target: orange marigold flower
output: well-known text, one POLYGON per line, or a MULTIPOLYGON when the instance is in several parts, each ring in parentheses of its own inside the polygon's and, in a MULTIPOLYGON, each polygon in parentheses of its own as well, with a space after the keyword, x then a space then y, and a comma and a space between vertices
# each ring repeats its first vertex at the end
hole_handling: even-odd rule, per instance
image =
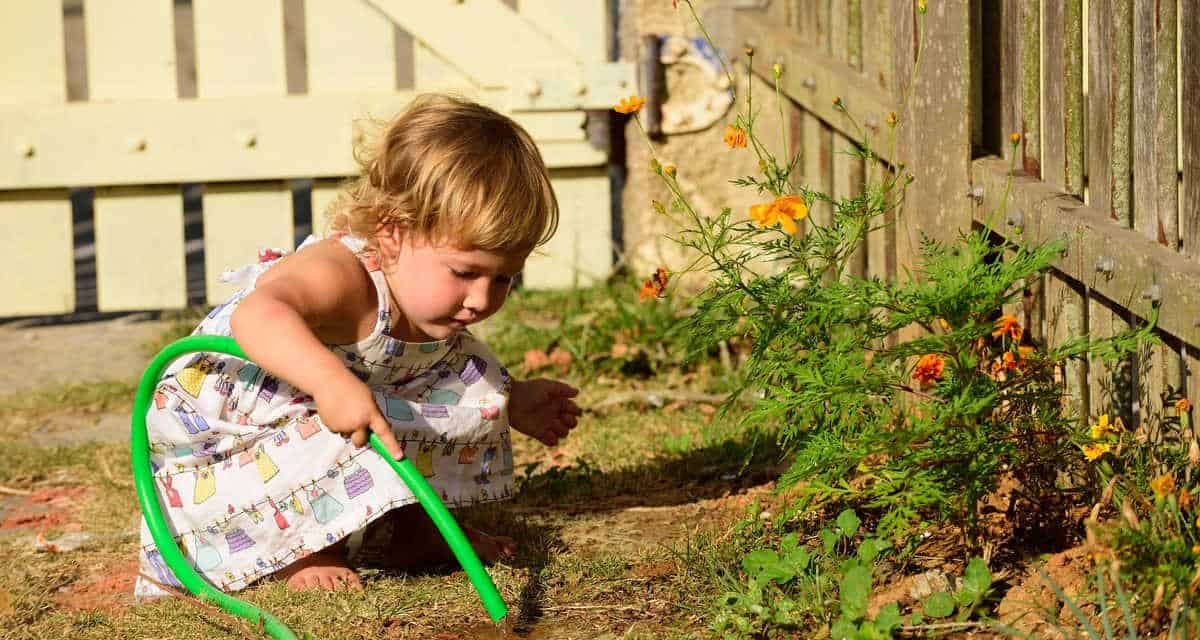
POLYGON ((934 354, 926 354, 920 358, 913 372, 913 378, 919 382, 922 386, 926 386, 938 380, 942 380, 944 369, 944 360, 940 355, 934 354))
POLYGON ((660 266, 651 277, 643 282, 639 292, 639 300, 644 301, 651 298, 660 298, 664 296, 668 282, 669 275, 666 269, 660 266))
POLYGON ((639 300, 644 301, 650 298, 656 297, 656 290, 653 281, 648 279, 643 282, 639 292, 639 300))
POLYGON ((1005 370, 1015 369, 1017 366, 1017 359, 1012 351, 1004 351, 1002 358, 1002 365, 1005 370))
POLYGON ((1023 330, 1016 317, 1009 315, 1003 315, 995 322, 995 328, 991 335, 994 337, 999 337, 1007 335, 1015 341, 1020 341, 1023 335, 1023 330))
POLYGON ((639 111, 645 103, 645 99, 636 95, 620 99, 618 104, 614 106, 614 110, 623 114, 633 114, 639 111))
POLYGON ((1111 447, 1108 443, 1091 443, 1081 447, 1083 454, 1088 461, 1094 461, 1110 451, 1111 447))
POLYGON ((1157 498, 1164 498, 1173 493, 1175 489, 1175 481, 1173 475, 1168 474, 1151 479, 1149 483, 1157 498))
POLYGON ((808 216, 808 209, 802 197, 794 195, 780 197, 768 204, 760 204, 752 206, 749 211, 750 217, 756 221, 760 227, 766 228, 779 224, 787 234, 795 234, 798 230, 796 222, 808 216))
POLYGON ((1179 414, 1186 413, 1190 409, 1191 405, 1190 400, 1186 398, 1179 399, 1175 403, 1175 408, 1179 414))
POLYGON ((747 145, 747 136, 744 130, 734 125, 728 125, 724 134, 724 142, 731 148, 745 148, 747 145))

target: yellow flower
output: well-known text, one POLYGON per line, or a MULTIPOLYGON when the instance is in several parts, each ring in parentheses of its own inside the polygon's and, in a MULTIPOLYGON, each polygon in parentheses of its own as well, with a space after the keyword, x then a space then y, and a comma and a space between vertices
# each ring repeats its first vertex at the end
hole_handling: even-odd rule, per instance
POLYGON ((1149 483, 1157 498, 1163 498, 1175 492, 1175 480, 1171 474, 1166 474, 1153 479, 1149 483))
POLYGON ((744 130, 734 125, 728 125, 724 135, 724 142, 731 148, 745 148, 747 145, 747 136, 744 130))
POLYGON ((1092 439, 1100 439, 1108 432, 1119 433, 1119 429, 1116 425, 1109 422, 1109 418, 1107 414, 1102 414, 1098 419, 1097 423, 1091 425, 1090 430, 1092 439))
POLYGON ((1015 341, 1020 341, 1023 335, 1023 330, 1016 317, 1009 315, 1003 315, 995 322, 995 328, 991 335, 994 337, 1000 337, 1006 335, 1010 336, 1015 341))
POLYGON ((663 171, 668 177, 675 178, 677 173, 677 169, 674 165, 668 164, 663 166, 663 171))
POLYGON ((779 63, 774 63, 772 66, 772 70, 773 74, 776 79, 780 78, 783 73, 783 66, 779 63))
POLYGON ((1192 550, 1193 554, 1195 554, 1200 555, 1200 544, 1192 546, 1192 550))
POLYGON ((895 127, 898 122, 897 116, 896 116, 895 112, 889 112, 887 118, 887 122, 890 127, 895 127))
POLYGON ((655 212, 661 215, 665 214, 666 210, 664 205, 660 202, 652 199, 651 204, 652 207, 655 212))
POLYGON ((1191 405, 1190 400, 1186 398, 1183 398, 1175 402, 1175 407, 1178 413, 1186 413, 1190 409, 1191 405))
POLYGON ((1110 451, 1111 449, 1110 445, 1106 443, 1091 443, 1081 447, 1085 458, 1089 461, 1094 461, 1110 451))
POLYGON ((918 12, 922 15, 926 13, 926 0, 917 0, 917 6, 918 12))
POLYGON ((771 203, 754 205, 749 209, 750 217, 756 221, 760 227, 766 228, 779 224, 787 234, 795 234, 798 230, 796 222, 805 218, 808 214, 808 209, 802 197, 793 195, 779 197, 771 203))
POLYGON ((621 98, 618 104, 613 109, 619 113, 626 114, 633 114, 639 111, 645 103, 645 99, 636 95, 625 98, 621 98))
POLYGON ((1010 139, 1013 145, 1019 144, 1021 137, 1019 133, 1014 132, 1010 135, 1010 139))

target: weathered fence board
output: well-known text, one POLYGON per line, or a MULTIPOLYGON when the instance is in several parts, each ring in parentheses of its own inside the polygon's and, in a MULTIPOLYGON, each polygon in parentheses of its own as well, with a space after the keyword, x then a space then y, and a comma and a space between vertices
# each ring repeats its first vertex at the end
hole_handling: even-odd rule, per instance
MULTIPOLYGON (((1063 194, 1050 185, 1024 174, 1013 177, 1008 209, 1024 212, 1023 240, 1034 243, 1065 239, 1069 244, 1066 256, 1055 268, 1083 283, 1105 299, 1118 302, 1139 317, 1148 318, 1152 302, 1150 295, 1155 292, 1162 303, 1158 326, 1164 331, 1192 345, 1200 344, 1200 327, 1196 323, 1196 309, 1200 309, 1200 264, 1146 238, 1136 231, 1113 224, 1107 212, 1083 205, 1076 199, 1063 194), (1103 258, 1112 258, 1112 269, 1105 274, 1096 270, 1103 258)), ((1000 205, 1005 186, 1007 164, 1001 159, 990 157, 972 161, 972 175, 975 182, 984 187, 982 211, 994 210, 1000 205)))
MULTIPOLYGON (((0 270, 7 274, 21 273, 22 277, 0 278, 0 298, 17 313, 28 314, 69 312, 75 304, 71 227, 72 215, 66 189, 0 193, 0 270)), ((0 105, 16 103, 55 104, 67 101, 63 36, 62 8, 54 2, 13 3, 4 9, 5 19, 0 20, 0 105)), ((12 142, 3 153, 22 165, 39 162, 40 140, 16 124, 0 117, 0 137, 12 142)))
POLYGON ((1200 38, 1195 36, 1200 33, 1200 2, 1182 2, 1180 17, 1180 33, 1191 35, 1180 39, 1181 103, 1190 107, 1180 111, 1182 130, 1182 184, 1180 196, 1180 232, 1183 252, 1195 258, 1200 258, 1200 38))
POLYGON ((393 24, 365 3, 334 0, 306 0, 304 8, 307 73, 307 87, 310 92, 357 91, 374 90, 390 91, 396 88, 396 44, 393 24))
POLYGON ((187 304, 182 191, 177 185, 97 188, 94 201, 97 307, 101 311, 135 310, 151 308, 182 308, 187 304))
MULTIPOLYGON (((186 305, 187 291, 183 236, 183 204, 179 185, 100 189, 95 193, 94 212, 97 306, 102 312, 162 307, 180 307, 186 305)), ((88 3, 84 15, 88 53, 87 59, 89 100, 112 102, 131 99, 173 100, 177 94, 172 4, 149 0, 101 0, 88 3), (129 39, 122 26, 144 35, 129 39)), ((137 121, 129 121, 124 128, 109 130, 120 139, 113 150, 125 154, 128 162, 136 167, 152 166, 159 161, 159 141, 151 139, 137 121)))
MULTIPOLYGON (((1178 223, 1176 38, 1177 16, 1175 3, 1134 2, 1132 83, 1135 125, 1133 132, 1134 159, 1133 176, 1133 192, 1136 205, 1132 218, 1134 227, 1150 240, 1174 250, 1178 247, 1179 237, 1178 223)), ((1157 417, 1162 414, 1164 393, 1168 387, 1177 387, 1182 365, 1178 357, 1166 345, 1154 347, 1143 345, 1139 350, 1137 367, 1140 396, 1139 408, 1144 417, 1157 417)))
MULTIPOLYGON (((197 67, 197 93, 199 98, 269 95, 280 96, 287 94, 286 66, 282 31, 283 7, 281 0, 264 0, 249 4, 232 0, 212 0, 194 5, 194 18, 197 67)), ((294 239, 290 189, 285 181, 273 181, 241 187, 209 184, 204 199, 205 280, 207 301, 212 305, 232 294, 236 287, 218 280, 223 270, 253 261, 258 249, 265 247, 293 248, 294 239)), ((248 157, 256 153, 260 132, 249 123, 235 119, 226 139, 248 157)))
POLYGON ((892 96, 847 63, 839 60, 835 56, 814 53, 811 41, 805 40, 786 26, 774 24, 762 16, 749 12, 740 12, 735 19, 740 32, 755 35, 749 39, 756 49, 753 71, 763 78, 773 79, 771 66, 778 61, 784 66, 781 89, 801 107, 817 116, 844 135, 857 141, 862 139, 860 126, 869 117, 874 117, 877 123, 890 111, 896 110, 892 96), (859 127, 835 107, 833 100, 838 97, 859 123, 859 127))

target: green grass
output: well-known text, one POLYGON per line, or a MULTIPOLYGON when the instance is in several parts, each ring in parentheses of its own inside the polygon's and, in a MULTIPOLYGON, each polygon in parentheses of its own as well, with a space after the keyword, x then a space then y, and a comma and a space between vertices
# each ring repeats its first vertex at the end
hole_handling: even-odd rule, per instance
MULTIPOLYGON (((774 434, 743 431, 686 405, 670 411, 626 405, 586 414, 573 435, 551 451, 522 437, 515 437, 518 491, 513 501, 460 513, 462 521, 520 541, 518 555, 489 569, 512 611, 511 618, 526 638, 692 638, 704 635, 704 613, 722 585, 711 569, 739 556, 739 537, 726 535, 742 511, 693 510, 699 500, 713 504, 775 477, 777 462, 770 452, 774 434)), ((93 542, 66 554, 34 552, 29 531, 0 537, 0 587, 0 627, 15 638, 231 638, 266 637, 237 619, 178 599, 89 611, 65 611, 61 602, 101 577, 128 569, 137 552, 137 506, 128 471, 128 450, 124 443, 41 448, 28 444, 23 431, 65 413, 89 415, 130 409, 134 380, 54 387, 0 400, 0 485, 37 491, 54 487, 87 488, 82 498, 70 505, 74 524, 46 531, 51 538, 75 527, 94 535, 93 542)), ((486 638, 491 625, 464 573, 445 569, 408 574, 364 570, 367 589, 361 593, 292 593, 277 581, 258 584, 240 595, 270 611, 297 629, 322 638, 430 638, 441 632, 486 638)), ((624 364, 611 357, 612 336, 650 345, 644 329, 670 310, 667 306, 627 308, 613 297, 629 294, 615 287, 590 292, 519 294, 506 309, 505 329, 482 331, 501 355, 519 363, 524 350, 562 348, 580 354, 567 377, 584 387, 585 406, 603 400, 606 393, 648 386, 643 373, 635 383, 620 377, 624 364), (609 355, 587 358, 595 350, 609 355)), ((188 333, 201 315, 196 310, 145 347, 147 358, 171 341, 188 333)), ((680 385, 678 363, 661 359, 652 374, 680 385)))
MULTIPOLYGON (((731 554, 714 539, 737 513, 689 522, 684 515, 689 504, 747 486, 747 477, 765 474, 770 462, 748 439, 697 412, 685 410, 666 414, 625 409, 589 417, 559 449, 561 456, 519 437, 517 461, 537 462, 520 481, 521 488, 512 502, 462 514, 463 520, 522 542, 518 556, 490 570, 519 625, 535 638, 648 638, 694 637, 701 632, 696 620, 719 586, 700 568, 717 564, 731 554), (677 436, 694 433, 685 446, 677 436)), ((75 506, 77 522, 101 541, 60 556, 31 552, 28 538, 0 538, 0 554, 19 561, 0 564, 0 584, 11 595, 12 615, 0 615, 0 628, 18 629, 16 638, 244 638, 248 630, 237 620, 175 600, 94 612, 67 612, 59 607, 63 588, 73 589, 136 557, 137 540, 129 534, 137 515, 133 491, 127 483, 128 454, 123 444, 37 449, 5 436, 0 439, 0 478, 34 488, 68 485, 88 487, 87 498, 75 506)), ((489 622, 463 573, 443 570, 407 575, 364 571, 368 587, 362 594, 291 593, 280 583, 268 582, 247 590, 243 595, 300 629, 323 638, 425 638, 450 631, 474 638, 489 622)))

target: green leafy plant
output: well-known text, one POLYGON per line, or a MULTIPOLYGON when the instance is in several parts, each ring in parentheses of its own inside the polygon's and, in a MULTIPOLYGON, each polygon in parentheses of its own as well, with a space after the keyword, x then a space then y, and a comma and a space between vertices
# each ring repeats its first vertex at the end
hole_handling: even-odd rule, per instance
MULTIPOLYGON (((751 345, 733 397, 757 394, 762 398, 744 416, 745 423, 768 422, 779 425, 779 445, 793 461, 781 485, 796 485, 806 508, 845 501, 878 512, 880 534, 898 540, 922 522, 950 522, 960 527, 967 551, 981 548, 985 531, 979 524, 979 505, 1006 474, 1021 485, 1030 510, 1056 489, 1057 473, 1082 465, 1082 455, 1072 442, 1075 419, 1063 409, 1064 390, 1054 375, 1073 357, 1119 358, 1151 338, 1147 329, 1102 340, 1075 339, 1052 350, 1036 350, 1015 318, 1000 311, 1018 300, 1027 284, 1047 271, 1065 247, 1057 242, 1038 246, 996 240, 987 227, 965 232, 953 244, 924 239, 915 269, 888 280, 858 275, 851 264, 868 234, 886 226, 910 180, 899 171, 870 171, 860 194, 837 198, 794 182, 795 158, 784 144, 781 158, 758 138, 755 106, 747 84, 746 109, 732 125, 758 159, 762 177, 740 178, 737 183, 757 190, 767 202, 750 208, 748 220, 726 207, 714 215, 696 210, 680 187, 677 168, 654 160, 652 166, 674 198, 663 214, 675 216, 680 230, 672 237, 699 257, 691 268, 706 272, 706 287, 690 301, 696 311, 680 321, 690 355, 708 354, 722 341, 751 345), (807 214, 814 207, 828 207, 830 218, 817 221, 807 214)), ((870 147, 854 147, 845 151, 874 165, 880 158, 870 147)), ((889 157, 900 118, 888 114, 889 157)), ((858 123, 840 98, 834 107, 854 128, 858 123)), ((777 99, 783 68, 774 70, 777 99)))
POLYGON ((871 536, 858 537, 861 522, 853 510, 844 510, 832 525, 822 529, 818 536, 822 543, 817 549, 803 544, 795 532, 784 535, 774 548, 759 548, 745 555, 741 564, 745 578, 718 600, 712 629, 726 638, 759 637, 766 629, 787 630, 809 630, 822 624, 833 624, 834 631, 843 628, 874 635, 847 635, 848 638, 891 638, 890 632, 900 624, 899 607, 891 604, 872 619, 867 616, 873 568, 882 553, 890 549, 887 542, 871 536))

